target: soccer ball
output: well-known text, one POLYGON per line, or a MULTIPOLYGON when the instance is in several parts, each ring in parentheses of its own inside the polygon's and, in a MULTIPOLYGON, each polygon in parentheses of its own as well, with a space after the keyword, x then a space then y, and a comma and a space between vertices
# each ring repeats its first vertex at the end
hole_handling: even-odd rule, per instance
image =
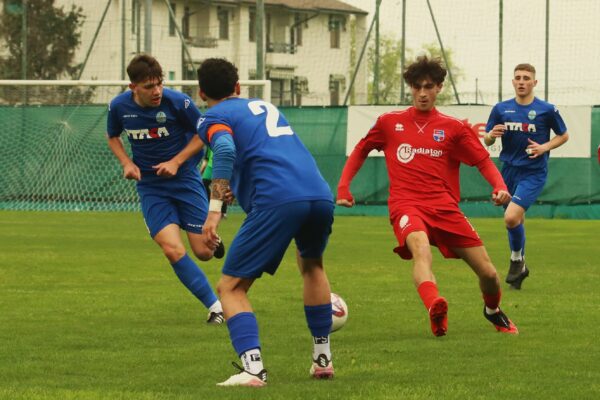
POLYGON ((342 328, 345 324, 347 320, 348 316, 348 308, 344 300, 338 295, 334 293, 331 293, 332 313, 332 325, 331 332, 334 332, 342 328))

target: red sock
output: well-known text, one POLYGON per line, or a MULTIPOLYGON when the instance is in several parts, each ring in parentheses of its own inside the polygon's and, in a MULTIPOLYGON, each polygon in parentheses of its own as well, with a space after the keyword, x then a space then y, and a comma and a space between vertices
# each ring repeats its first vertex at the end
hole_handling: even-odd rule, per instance
POLYGON ((438 290, 436 283, 429 281, 425 281, 418 286, 417 290, 427 310, 429 310, 434 299, 440 296, 438 290))
POLYGON ((483 293, 483 297, 485 305, 489 308, 493 310, 495 310, 499 305, 501 297, 501 291, 500 288, 496 294, 489 294, 483 293))

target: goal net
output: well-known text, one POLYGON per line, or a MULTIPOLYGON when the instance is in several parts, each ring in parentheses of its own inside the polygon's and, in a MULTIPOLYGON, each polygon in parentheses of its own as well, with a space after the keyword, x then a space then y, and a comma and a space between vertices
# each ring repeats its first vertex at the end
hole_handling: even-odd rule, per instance
MULTIPOLYGON (((0 135, 0 209, 11 210, 139 210, 139 204, 134 182, 123 179, 121 166, 108 148, 105 135, 106 129, 107 105, 112 98, 127 89, 128 81, 0 81, 0 118, 4 127, 0 135)), ((265 99, 269 101, 270 81, 241 81, 242 96, 252 96, 259 92, 266 93, 265 99)), ((164 86, 182 91, 192 97, 198 106, 204 104, 198 99, 197 81, 165 81, 164 86)), ((125 148, 130 152, 129 145, 125 143, 125 148)))

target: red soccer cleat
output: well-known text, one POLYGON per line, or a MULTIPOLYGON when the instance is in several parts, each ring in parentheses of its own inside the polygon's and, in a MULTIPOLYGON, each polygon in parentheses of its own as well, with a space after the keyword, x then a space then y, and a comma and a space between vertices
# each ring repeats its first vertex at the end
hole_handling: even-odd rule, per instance
POLYGON ((429 309, 429 314, 431 325, 432 333, 437 337, 446 335, 448 324, 447 314, 448 310, 448 304, 445 298, 441 297, 437 297, 432 303, 429 309))

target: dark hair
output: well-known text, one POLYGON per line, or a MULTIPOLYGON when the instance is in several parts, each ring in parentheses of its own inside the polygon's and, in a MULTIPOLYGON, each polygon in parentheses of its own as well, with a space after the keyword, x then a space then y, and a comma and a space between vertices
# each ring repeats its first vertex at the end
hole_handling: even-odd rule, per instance
POLYGON ((534 66, 528 63, 523 63, 519 64, 515 67, 513 72, 516 72, 517 70, 521 70, 530 72, 531 73, 535 76, 536 72, 536 70, 534 66))
POLYGON ((434 58, 430 59, 426 56, 419 56, 416 60, 407 67, 403 75, 405 81, 410 87, 416 84, 420 81, 428 78, 438 85, 443 83, 447 72, 443 65, 440 58, 434 58))
POLYGON ((238 71, 235 65, 225 59, 219 58, 209 58, 202 62, 197 71, 200 90, 208 97, 215 100, 220 100, 234 93, 236 84, 239 80, 238 71))
POLYGON ((127 73, 131 82, 136 83, 151 79, 157 79, 162 82, 163 78, 163 73, 162 68, 158 61, 153 56, 146 54, 139 54, 131 60, 127 68, 127 73))

